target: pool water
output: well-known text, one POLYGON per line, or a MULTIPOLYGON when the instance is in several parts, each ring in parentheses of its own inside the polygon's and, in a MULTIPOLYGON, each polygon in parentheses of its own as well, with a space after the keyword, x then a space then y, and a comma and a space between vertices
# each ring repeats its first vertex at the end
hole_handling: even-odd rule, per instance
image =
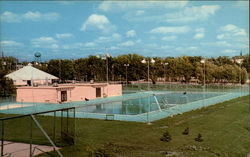
POLYGON ((148 97, 129 100, 117 102, 113 102, 94 105, 92 106, 85 106, 87 107, 77 109, 77 112, 99 113, 104 114, 114 114, 131 115, 135 115, 153 111, 161 110, 170 108, 177 105, 184 104, 196 101, 213 97, 218 96, 223 94, 221 93, 208 93, 204 94, 200 93, 187 93, 183 94, 182 92, 176 93, 172 93, 168 92, 170 93, 159 93, 153 96, 148 97))

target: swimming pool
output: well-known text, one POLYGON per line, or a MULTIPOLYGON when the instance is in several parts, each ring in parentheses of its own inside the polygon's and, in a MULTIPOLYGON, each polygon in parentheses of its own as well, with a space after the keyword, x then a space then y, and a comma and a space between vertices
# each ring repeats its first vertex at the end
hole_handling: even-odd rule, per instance
MULTIPOLYGON (((197 92, 188 92, 155 91, 150 91, 146 92, 142 92, 129 94, 123 94, 122 96, 103 98, 87 101, 77 102, 73 102, 61 104, 30 103, 14 103, 14 102, 7 104, 7 103, 0 105, 0 113, 15 114, 30 114, 38 112, 42 112, 52 110, 61 109, 69 107, 75 107, 76 111, 75 116, 79 118, 83 118, 106 119, 127 121, 146 122, 151 122, 159 119, 193 110, 211 105, 249 94, 250 93, 229 92, 231 93, 221 92, 203 92, 205 93, 197 92)), ((60 117, 60 114, 56 115, 60 117)))

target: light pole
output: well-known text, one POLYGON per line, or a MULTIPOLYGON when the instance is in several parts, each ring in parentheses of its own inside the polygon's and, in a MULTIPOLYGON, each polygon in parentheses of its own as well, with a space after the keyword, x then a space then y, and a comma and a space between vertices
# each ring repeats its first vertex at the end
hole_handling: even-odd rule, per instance
MULTIPOLYGON (((149 85, 149 73, 150 75, 149 70, 149 65, 150 63, 154 64, 155 62, 155 61, 153 58, 150 60, 143 59, 141 62, 144 64, 146 64, 147 62, 148 66, 148 72, 147 70, 148 76, 148 92, 150 88, 149 85)), ((147 118, 147 123, 150 124, 151 124, 149 118, 149 113, 151 109, 150 108, 150 97, 148 97, 148 103, 147 118)))
POLYGON ((109 78, 108 74, 109 76, 108 67, 108 58, 110 58, 111 57, 109 53, 106 53, 106 69, 107 73, 106 71, 107 75, 106 77, 107 83, 108 85, 109 82, 109 78))
POLYGON ((120 79, 120 84, 122 84, 121 77, 121 75, 119 75, 120 79))
POLYGON ((242 67, 241 66, 243 59, 241 58, 242 59, 237 59, 236 61, 240 66, 240 75, 239 79, 240 87, 240 94, 242 97, 242 82, 241 84, 242 80, 242 67))
POLYGON ((124 65, 126 68, 126 87, 128 82, 127 77, 127 69, 129 66, 129 64, 124 64, 124 65))
POLYGON ((203 82, 203 107, 205 104, 205 92, 206 84, 206 80, 205 76, 206 74, 205 69, 206 71, 205 67, 205 63, 206 61, 207 60, 203 59, 200 61, 204 66, 204 75, 203 79, 204 77, 203 82))
MULTIPOLYGON (((107 85, 109 82, 109 78, 108 74, 109 76, 108 67, 108 58, 110 58, 111 57, 109 53, 106 53, 106 56, 101 58, 104 60, 106 60, 106 77, 107 85)), ((101 55, 100 53, 98 56, 98 59, 101 55)))
POLYGON ((150 75, 149 71, 149 67, 150 61, 153 65, 155 62, 156 61, 152 58, 153 59, 149 60, 144 59, 141 61, 144 65, 146 62, 148 65, 147 76, 148 74, 148 92, 150 88, 149 85, 149 76, 150 78, 149 73, 150 75))
POLYGON ((164 85, 166 81, 166 66, 170 63, 165 62, 167 63, 163 63, 164 67, 164 85))

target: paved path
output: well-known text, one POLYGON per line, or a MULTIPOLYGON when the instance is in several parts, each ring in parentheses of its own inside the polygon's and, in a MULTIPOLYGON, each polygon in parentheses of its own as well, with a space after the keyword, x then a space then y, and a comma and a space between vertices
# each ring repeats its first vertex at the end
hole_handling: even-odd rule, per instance
MULTIPOLYGON (((30 144, 24 143, 15 143, 8 141, 4 141, 4 156, 9 157, 7 156, 16 157, 28 157, 30 153, 30 144)), ((33 152, 34 150, 33 156, 43 153, 42 150, 43 152, 48 152, 53 151, 53 147, 49 146, 39 145, 32 145, 32 150, 33 152), (35 152, 34 149, 35 148, 37 148, 39 149, 35 149, 35 152)), ((1 154, 1 150, 0 148, 0 152, 1 154)), ((58 147, 57 149, 59 149, 58 147)))

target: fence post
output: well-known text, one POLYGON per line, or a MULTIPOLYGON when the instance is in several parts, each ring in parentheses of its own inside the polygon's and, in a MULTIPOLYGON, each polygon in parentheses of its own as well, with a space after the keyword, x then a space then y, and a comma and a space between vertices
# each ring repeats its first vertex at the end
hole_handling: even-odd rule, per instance
MULTIPOLYGON (((53 140, 56 145, 55 134, 56 136, 56 111, 54 111, 54 115, 53 124, 53 140)), ((55 148, 53 148, 54 152, 55 154, 55 148)))
POLYGON ((3 157, 4 149, 4 120, 2 120, 2 124, 1 133, 2 131, 1 136, 1 157, 3 157))
POLYGON ((32 120, 33 122, 32 117, 30 117, 30 157, 32 157, 33 156, 32 151, 32 120))

